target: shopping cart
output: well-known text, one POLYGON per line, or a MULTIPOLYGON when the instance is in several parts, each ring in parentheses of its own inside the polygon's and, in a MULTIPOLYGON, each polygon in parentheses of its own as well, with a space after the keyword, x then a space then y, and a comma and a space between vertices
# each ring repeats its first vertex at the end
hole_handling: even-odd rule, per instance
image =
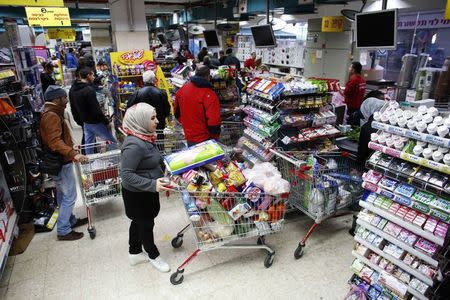
POLYGON ((219 142, 227 146, 235 146, 240 138, 243 136, 243 132, 245 128, 244 123, 242 122, 222 122, 221 128, 221 132, 219 142))
POLYGON ((300 241, 297 248, 294 253, 294 258, 299 259, 303 255, 306 242, 318 225, 327 219, 338 217, 353 213, 350 211, 342 211, 358 202, 363 193, 361 176, 365 168, 357 164, 355 155, 345 152, 330 152, 317 154, 313 154, 304 152, 286 152, 285 158, 277 160, 278 167, 284 179, 288 180, 291 184, 291 189, 290 196, 288 200, 289 204, 314 220, 314 223, 308 231, 304 238, 300 241))
POLYGON ((174 126, 168 127, 162 130, 156 130, 157 136, 156 144, 158 149, 164 157, 165 156, 184 149, 187 148, 187 142, 185 139, 184 132, 181 126, 177 122, 174 126))
POLYGON ((94 239, 96 235, 96 230, 93 224, 93 220, 91 212, 91 207, 96 204, 120 197, 121 193, 120 167, 121 151, 115 150, 107 151, 110 142, 98 142, 98 143, 76 146, 77 150, 85 149, 88 147, 95 147, 98 153, 87 155, 88 159, 86 162, 76 162, 75 168, 82 195, 83 202, 86 207, 88 222, 88 231, 91 239, 94 239))

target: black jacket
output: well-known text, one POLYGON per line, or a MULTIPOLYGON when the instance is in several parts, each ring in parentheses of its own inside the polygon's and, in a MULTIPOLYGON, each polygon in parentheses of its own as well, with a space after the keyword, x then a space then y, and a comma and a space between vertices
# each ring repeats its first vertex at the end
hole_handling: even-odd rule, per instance
POLYGON ((225 59, 224 61, 224 65, 229 65, 227 66, 234 65, 239 72, 240 70, 240 62, 238 58, 236 56, 232 55, 228 55, 225 59))
POLYGON ((49 85, 55 85, 56 83, 53 77, 48 74, 44 72, 40 74, 41 83, 42 85, 42 90, 44 94, 49 85))
POLYGON ((108 126, 109 120, 103 113, 98 102, 96 97, 96 93, 94 87, 90 84, 77 80, 73 83, 69 93, 69 99, 73 116, 75 121, 81 126, 83 123, 94 124, 103 123, 108 126))
POLYGON ((154 86, 145 86, 133 94, 130 98, 127 103, 127 109, 132 106, 136 104, 141 102, 149 104, 155 108, 159 122, 157 129, 165 129, 165 120, 170 114, 170 105, 168 101, 166 92, 161 90, 154 86))
POLYGON ((370 142, 371 138, 371 133, 373 133, 377 132, 377 130, 372 128, 372 126, 373 116, 371 116, 367 122, 362 126, 360 130, 360 134, 358 146, 358 151, 357 158, 359 163, 364 164, 373 151, 368 147, 368 143, 370 142))

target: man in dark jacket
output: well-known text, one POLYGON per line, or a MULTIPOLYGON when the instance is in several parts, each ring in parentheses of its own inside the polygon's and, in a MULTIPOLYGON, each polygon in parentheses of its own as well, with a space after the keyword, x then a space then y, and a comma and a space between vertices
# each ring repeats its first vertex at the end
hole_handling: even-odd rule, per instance
POLYGON ((210 139, 218 139, 220 135, 221 120, 219 99, 214 91, 210 82, 210 70, 207 66, 201 65, 196 69, 195 76, 191 77, 189 82, 177 91, 174 105, 175 117, 179 120, 183 127, 186 139, 189 145, 197 144, 210 139))
POLYGON ((156 111, 158 120, 160 120, 159 124, 157 125, 157 129, 160 130, 164 129, 166 124, 165 120, 170 114, 170 105, 168 101, 166 92, 161 90, 155 86, 156 82, 156 77, 153 71, 149 70, 143 73, 143 81, 145 86, 133 94, 130 98, 127 104, 127 109, 136 104, 143 102, 148 104, 154 107, 156 111))
POLYGON ((240 62, 238 58, 233 54, 233 49, 230 48, 226 50, 226 55, 227 55, 224 61, 224 65, 228 65, 229 66, 234 65, 239 72, 240 70, 240 62))
MULTIPOLYGON (((99 137, 104 140, 112 142, 113 146, 109 148, 115 148, 117 142, 110 129, 110 121, 103 113, 97 100, 95 90, 92 84, 94 80, 94 73, 90 67, 85 67, 79 71, 80 80, 75 81, 70 92, 72 112, 75 112, 74 119, 83 122, 83 126, 86 144, 91 144, 95 143, 95 138, 99 137)), ((90 154, 94 153, 94 147, 86 147, 86 154, 90 154)))
POLYGON ((203 62, 204 57, 207 55, 208 55, 208 51, 206 47, 203 47, 199 52, 197 56, 197 58, 199 62, 203 62))

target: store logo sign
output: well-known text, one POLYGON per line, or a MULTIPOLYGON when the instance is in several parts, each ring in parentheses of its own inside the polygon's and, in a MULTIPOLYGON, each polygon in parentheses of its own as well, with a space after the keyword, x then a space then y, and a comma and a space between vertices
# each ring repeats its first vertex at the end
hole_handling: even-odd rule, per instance
POLYGON ((120 55, 119 59, 122 63, 127 64, 136 64, 141 63, 144 57, 144 50, 132 50, 134 51, 129 51, 124 53, 120 55))
POLYGON ((0 5, 5 5, 24 6, 28 7, 30 6, 34 6, 43 7, 41 6, 50 7, 64 7, 64 1, 62 0, 0 0, 0 5))

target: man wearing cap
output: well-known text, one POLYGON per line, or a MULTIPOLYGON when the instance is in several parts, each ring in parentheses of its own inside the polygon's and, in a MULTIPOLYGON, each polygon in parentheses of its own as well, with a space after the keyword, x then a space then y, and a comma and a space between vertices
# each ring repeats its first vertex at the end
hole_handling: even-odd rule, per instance
POLYGON ((156 109, 157 117, 160 121, 156 128, 159 130, 165 129, 165 120, 170 114, 170 105, 168 101, 166 92, 161 90, 156 87, 156 77, 153 71, 149 70, 143 73, 143 81, 145 85, 144 87, 137 91, 132 95, 127 103, 127 109, 136 104, 143 102, 148 104, 152 106, 156 109))
POLYGON ((59 208, 59 213, 57 223, 57 234, 58 240, 76 240, 83 237, 83 233, 72 230, 75 227, 87 224, 87 218, 81 219, 77 219, 73 214, 73 210, 77 196, 75 182, 76 182, 73 170, 73 161, 86 161, 87 157, 78 153, 73 147, 73 142, 70 130, 64 118, 64 112, 68 101, 66 92, 60 86, 50 85, 45 92, 44 97, 46 101, 40 123, 40 132, 43 145, 47 147, 51 151, 62 155, 64 159, 64 163, 61 170, 57 176, 52 176, 55 182, 57 191, 57 200, 59 208))

